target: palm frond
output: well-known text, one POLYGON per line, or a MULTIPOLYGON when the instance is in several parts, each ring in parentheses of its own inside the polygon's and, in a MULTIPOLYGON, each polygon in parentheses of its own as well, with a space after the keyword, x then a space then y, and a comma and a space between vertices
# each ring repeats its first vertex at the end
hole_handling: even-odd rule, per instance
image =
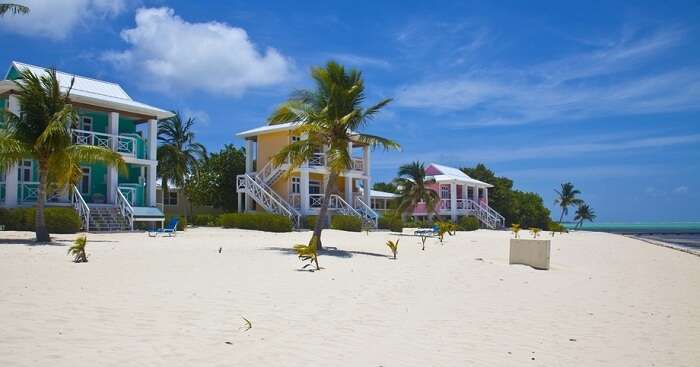
POLYGON ((4 4, 0 4, 0 16, 1 16, 7 13, 16 14, 27 14, 31 11, 29 7, 17 4, 9 3, 2 3, 4 4))

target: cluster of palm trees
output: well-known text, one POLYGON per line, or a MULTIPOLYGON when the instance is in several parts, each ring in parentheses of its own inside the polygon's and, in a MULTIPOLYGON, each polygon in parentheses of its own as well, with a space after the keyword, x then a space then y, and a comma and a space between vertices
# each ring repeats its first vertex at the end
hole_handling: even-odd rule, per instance
POLYGON ((587 204, 577 196, 581 194, 580 190, 576 189, 571 182, 561 183, 561 190, 555 190, 557 197, 554 202, 557 205, 561 207, 561 213, 559 223, 563 221, 564 216, 569 214, 569 207, 576 206, 576 210, 574 214, 574 220, 576 224, 575 228, 580 228, 586 220, 591 222, 596 218, 596 214, 588 204, 587 204))
POLYGON ((427 186, 435 183, 434 179, 428 177, 425 170, 424 163, 417 161, 400 166, 398 172, 398 178, 395 180, 399 189, 400 194, 399 203, 397 210, 402 216, 411 211, 414 207, 420 203, 425 203, 428 212, 436 214, 436 206, 440 200, 439 194, 433 189, 427 186))
POLYGON ((0 16, 2 16, 7 13, 18 14, 26 14, 30 12, 30 9, 26 6, 10 3, 0 3, 0 16))

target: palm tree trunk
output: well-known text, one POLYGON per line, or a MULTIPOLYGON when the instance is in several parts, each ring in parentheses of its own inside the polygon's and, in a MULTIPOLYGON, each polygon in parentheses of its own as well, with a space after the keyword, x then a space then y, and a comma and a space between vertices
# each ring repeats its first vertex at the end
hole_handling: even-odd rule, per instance
POLYGON ((48 177, 48 169, 47 162, 43 161, 39 161, 39 186, 37 196, 35 219, 35 233, 37 242, 49 242, 50 240, 49 234, 45 222, 45 215, 44 211, 45 207, 48 177))
POLYGON ((559 224, 561 224, 563 219, 564 214, 564 210, 562 208, 561 216, 560 214, 559 224))
POLYGON ((337 178, 337 174, 331 173, 329 176, 325 189, 323 201, 320 210, 318 218, 316 222, 313 234, 309 244, 313 243, 314 239, 316 242, 317 250, 323 250, 322 244, 321 237, 322 230, 327 219, 328 207, 330 200, 330 196, 334 188, 334 184, 337 178))

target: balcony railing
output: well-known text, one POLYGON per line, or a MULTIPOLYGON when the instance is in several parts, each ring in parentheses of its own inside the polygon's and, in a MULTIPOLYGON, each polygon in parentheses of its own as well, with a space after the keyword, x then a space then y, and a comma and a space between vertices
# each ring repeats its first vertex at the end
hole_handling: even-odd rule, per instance
MULTIPOLYGON (((18 185, 18 200, 20 203, 31 202, 36 202, 38 197, 38 193, 40 182, 20 182, 18 185)), ((51 193, 47 193, 46 202, 67 202, 60 192, 55 192, 51 193)))
POLYGON ((364 159, 360 158, 353 158, 352 161, 352 169, 358 171, 364 171, 365 169, 365 164, 364 159))
MULTIPOLYGON (((456 201, 456 209, 461 212, 471 210, 470 204, 468 199, 458 198, 456 201)), ((438 207, 438 210, 446 211, 450 211, 452 207, 451 200, 450 198, 442 198, 438 207)))
POLYGON ((143 139, 130 136, 109 134, 85 130, 73 129, 71 135, 74 144, 89 145, 97 146, 113 150, 123 155, 138 158, 145 158, 146 145, 143 139))
MULTIPOLYGON (((326 154, 322 153, 314 153, 312 157, 308 161, 308 165, 311 167, 325 167, 327 164, 327 159, 326 154)), ((365 171, 365 166, 366 168, 365 162, 363 158, 352 158, 350 170, 361 171, 365 171)))

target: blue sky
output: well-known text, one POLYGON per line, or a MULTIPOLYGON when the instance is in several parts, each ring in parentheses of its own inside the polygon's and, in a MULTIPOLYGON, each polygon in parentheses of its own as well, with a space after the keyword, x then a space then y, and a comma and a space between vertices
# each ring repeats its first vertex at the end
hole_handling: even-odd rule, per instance
POLYGON ((135 99, 199 118, 198 139, 214 152, 227 143, 242 144, 233 134, 263 124, 268 114, 296 88, 309 87, 308 69, 332 59, 363 70, 370 101, 391 97, 396 100, 368 128, 368 132, 394 138, 404 146, 401 152, 373 154, 373 180, 391 180, 400 164, 415 160, 465 167, 484 162, 499 174, 513 178, 518 189, 539 192, 551 209, 554 191, 562 181, 572 180, 598 214, 598 221, 700 221, 700 38, 698 2, 605 2, 571 5, 566 2, 373 2, 265 2, 231 1, 209 2, 175 1, 36 0, 22 1, 34 9, 30 16, 6 16, 0 20, 0 63, 8 65, 12 59, 121 83, 135 99))

